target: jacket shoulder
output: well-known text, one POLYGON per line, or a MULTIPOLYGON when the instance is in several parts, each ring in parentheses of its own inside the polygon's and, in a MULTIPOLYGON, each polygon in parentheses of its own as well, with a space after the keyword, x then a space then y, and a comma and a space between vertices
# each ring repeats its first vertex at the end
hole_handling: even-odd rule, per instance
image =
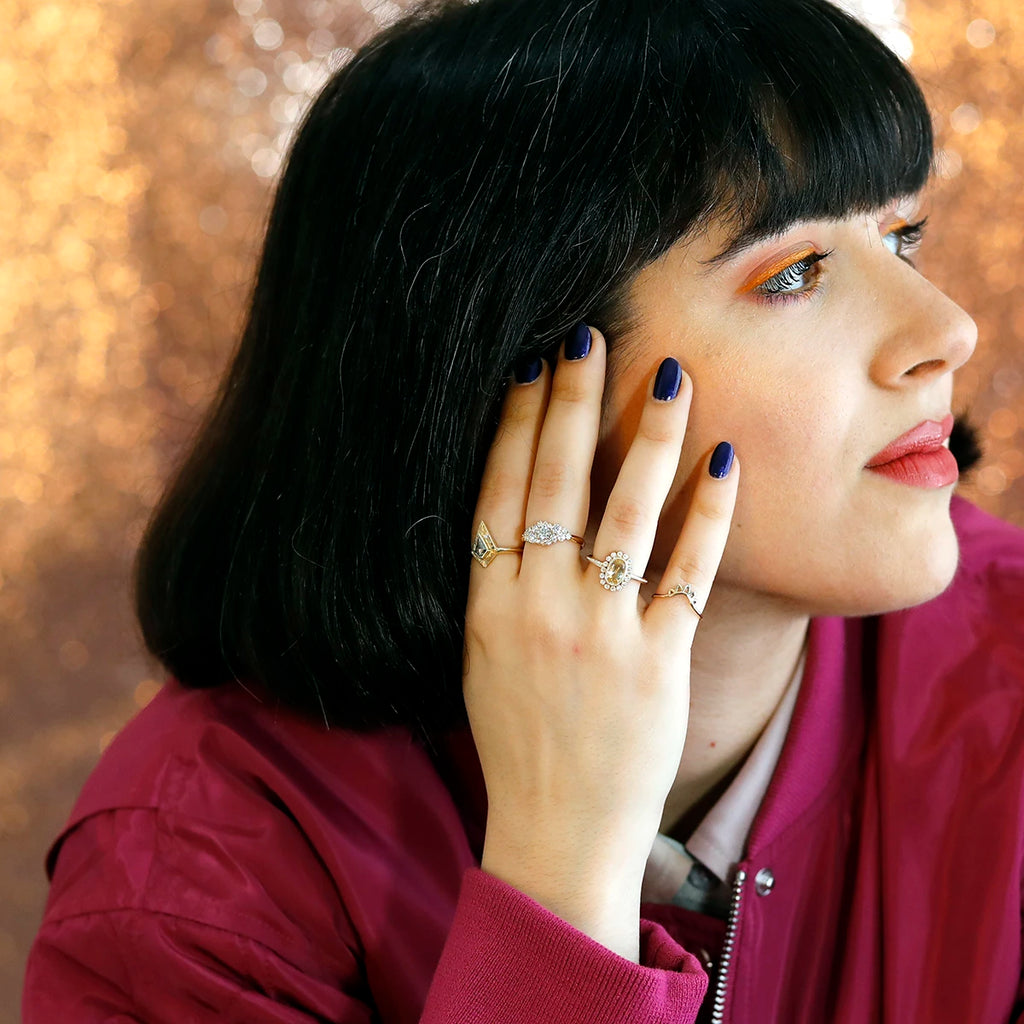
POLYGON ((150 808, 203 819, 234 821, 257 805, 292 805, 295 812, 333 800, 385 798, 395 785, 430 789, 433 776, 426 753, 406 728, 388 727, 364 733, 326 727, 241 688, 190 689, 170 678, 156 696, 119 731, 87 778, 64 832, 91 815, 105 810, 150 808))
MULTIPOLYGON (((49 850, 45 864, 52 881, 51 904, 61 903, 65 914, 134 907, 179 913, 223 928, 226 921, 210 919, 211 895, 221 883, 240 893, 262 894, 282 906, 301 897, 323 905, 337 905, 349 875, 360 868, 364 858, 400 856, 394 838, 404 826, 455 832, 459 819, 428 756, 406 728, 392 727, 363 734, 316 724, 289 710, 271 707, 242 690, 192 690, 170 679, 154 699, 117 734, 88 778, 67 823, 49 850), (91 873, 88 887, 74 884, 83 869, 91 873)), ((233 900, 221 903, 226 914, 241 904, 233 900)), ((263 941, 265 928, 249 934, 263 941)))

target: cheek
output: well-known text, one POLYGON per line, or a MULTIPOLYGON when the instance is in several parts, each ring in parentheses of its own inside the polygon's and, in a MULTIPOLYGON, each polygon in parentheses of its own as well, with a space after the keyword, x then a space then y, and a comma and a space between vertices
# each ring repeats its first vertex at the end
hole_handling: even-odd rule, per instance
POLYGON ((836 459, 837 429, 845 418, 833 395, 824 395, 817 391, 806 373, 786 373, 784 367, 765 367, 737 362, 713 379, 705 375, 696 386, 686 444, 687 454, 698 459, 722 440, 731 441, 743 463, 745 486, 750 472, 758 479, 777 474, 807 476, 828 475, 836 459))

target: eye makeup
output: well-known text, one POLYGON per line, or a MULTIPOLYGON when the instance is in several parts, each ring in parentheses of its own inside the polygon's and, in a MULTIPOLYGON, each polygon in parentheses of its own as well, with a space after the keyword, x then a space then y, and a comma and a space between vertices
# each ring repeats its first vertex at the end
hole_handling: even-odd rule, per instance
POLYGON ((754 269, 740 287, 739 294, 751 294, 765 301, 777 301, 804 295, 813 290, 813 285, 804 284, 802 278, 811 272, 814 266, 829 255, 831 251, 821 252, 812 244, 803 242, 783 253, 775 255, 767 262, 754 269))
POLYGON ((909 223, 901 217, 885 227, 881 231, 883 242, 890 251, 906 262, 912 264, 909 255, 920 245, 928 218, 925 217, 913 223, 909 223), (887 244, 890 238, 894 239, 895 245, 887 244))
MULTIPOLYGON (((818 287, 821 271, 815 266, 831 254, 832 250, 820 251, 810 242, 805 241, 792 246, 785 252, 774 255, 751 272, 738 290, 739 295, 751 295, 760 301, 769 302, 791 301, 808 297, 818 287)), ((910 256, 920 243, 927 217, 911 224, 905 218, 896 218, 880 229, 883 245, 899 258, 912 266, 910 256)))

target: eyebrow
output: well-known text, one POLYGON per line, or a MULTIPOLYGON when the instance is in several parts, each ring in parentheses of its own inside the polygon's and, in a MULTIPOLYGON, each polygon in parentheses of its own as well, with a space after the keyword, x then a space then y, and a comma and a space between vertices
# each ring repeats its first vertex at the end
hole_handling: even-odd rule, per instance
POLYGON ((779 228, 758 230, 754 229, 743 232, 729 243, 724 250, 705 260, 698 260, 701 265, 706 267, 708 273, 714 270, 721 264, 730 261, 745 252, 763 243, 783 236, 795 227, 800 221, 795 221, 779 228))

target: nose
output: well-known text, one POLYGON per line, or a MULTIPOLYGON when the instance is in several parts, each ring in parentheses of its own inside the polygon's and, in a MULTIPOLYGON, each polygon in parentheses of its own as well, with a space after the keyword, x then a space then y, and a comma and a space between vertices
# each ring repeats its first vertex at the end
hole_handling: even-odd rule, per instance
POLYGON ((883 343, 878 346, 872 368, 872 375, 879 385, 890 388, 904 387, 911 381, 918 382, 955 371, 971 357, 977 345, 978 329, 972 317, 948 296, 908 264, 898 264, 895 271, 890 263, 887 285, 879 285, 884 297, 878 307, 887 320, 883 343))

